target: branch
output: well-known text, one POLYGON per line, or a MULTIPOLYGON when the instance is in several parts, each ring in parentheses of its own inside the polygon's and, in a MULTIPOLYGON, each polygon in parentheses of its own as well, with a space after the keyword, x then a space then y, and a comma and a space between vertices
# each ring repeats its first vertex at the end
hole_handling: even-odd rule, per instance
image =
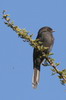
MULTIPOLYGON (((40 39, 33 40, 32 38, 33 34, 29 35, 29 32, 25 30, 27 29, 21 29, 17 26, 14 25, 14 22, 11 22, 11 19, 8 17, 11 15, 5 14, 5 9, 3 12, 3 19, 5 19, 5 22, 4 23, 13 30, 17 33, 20 38, 25 39, 22 41, 26 42, 30 43, 28 44, 30 45, 34 48, 39 49, 37 50, 44 51, 46 49, 48 49, 48 47, 42 47, 44 46, 40 44, 42 43, 38 40, 40 39)), ((54 69, 51 69, 53 73, 52 74, 52 75, 57 74, 58 74, 58 78, 59 78, 62 84, 66 84, 66 69, 65 69, 61 71, 57 69, 57 67, 59 64, 60 63, 56 63, 55 64, 54 59, 50 58, 49 56, 53 54, 51 53, 47 54, 49 55, 44 54, 41 56, 44 56, 46 60, 46 63, 47 67, 49 62, 49 65, 54 69), (47 62, 48 62, 48 63, 47 64, 47 62)), ((41 64, 45 66, 45 62, 44 64, 41 64)))

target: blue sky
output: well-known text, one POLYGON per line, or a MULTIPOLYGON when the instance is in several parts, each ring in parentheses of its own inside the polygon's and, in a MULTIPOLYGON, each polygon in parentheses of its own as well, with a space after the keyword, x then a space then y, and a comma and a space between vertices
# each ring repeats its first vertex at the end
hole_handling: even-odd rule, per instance
MULTIPOLYGON (((18 38, 17 34, 9 28, 2 22, 5 22, 1 19, 1 15, 0 18, 0 100, 39 100, 43 99, 48 100, 66 100, 66 84, 65 86, 61 85, 59 80, 57 77, 57 75, 53 76, 51 76, 51 72, 50 68, 52 67, 45 67, 41 66, 41 70, 40 83, 37 89, 33 89, 32 86, 32 78, 33 68, 32 56, 33 48, 28 45, 30 44, 22 42, 22 39, 18 38)), ((33 39, 35 39, 38 31, 41 27, 45 26, 49 26, 53 28, 53 29, 57 31, 54 34, 55 39, 55 43, 52 52, 54 53, 53 58, 57 59, 56 60, 56 62, 60 62, 60 66, 57 67, 61 70, 64 69, 66 69, 66 45, 65 47, 66 41, 66 0, 1 0, 0 3, 0 14, 4 9, 11 15, 11 19, 14 20, 15 24, 16 25, 17 25, 21 28, 26 28, 26 30, 30 31, 31 34, 34 34, 33 39)))

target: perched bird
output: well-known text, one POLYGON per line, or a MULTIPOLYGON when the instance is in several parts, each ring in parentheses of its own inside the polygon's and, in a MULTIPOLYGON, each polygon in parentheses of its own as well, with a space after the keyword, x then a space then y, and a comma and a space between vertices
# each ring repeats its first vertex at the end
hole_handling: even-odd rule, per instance
POLYGON ((54 38, 52 33, 55 31, 51 28, 46 26, 44 27, 42 27, 38 32, 38 34, 36 39, 37 39, 41 42, 43 43, 41 45, 45 46, 43 47, 48 47, 48 49, 46 49, 42 52, 38 50, 35 48, 34 47, 33 54, 33 68, 34 70, 32 78, 32 86, 33 88, 37 88, 38 83, 39 85, 40 73, 40 66, 44 59, 44 56, 42 56, 42 53, 48 54, 52 49, 54 42, 54 38))

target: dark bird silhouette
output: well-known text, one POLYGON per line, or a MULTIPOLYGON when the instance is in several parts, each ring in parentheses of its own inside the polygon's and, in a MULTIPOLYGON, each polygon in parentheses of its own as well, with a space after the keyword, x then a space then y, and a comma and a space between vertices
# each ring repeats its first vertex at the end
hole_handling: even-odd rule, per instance
POLYGON ((40 73, 40 66, 44 59, 44 56, 43 58, 42 53, 48 54, 52 49, 54 42, 54 38, 52 33, 55 31, 51 28, 46 26, 46 27, 41 28, 38 32, 37 38, 35 39, 40 39, 38 40, 42 42, 41 46, 42 44, 44 47, 48 47, 48 49, 47 49, 42 52, 38 50, 35 48, 34 47, 33 54, 33 68, 34 70, 32 80, 32 84, 33 88, 37 88, 38 83, 39 85, 40 73), (40 56, 41 56, 41 57, 40 58, 40 56))

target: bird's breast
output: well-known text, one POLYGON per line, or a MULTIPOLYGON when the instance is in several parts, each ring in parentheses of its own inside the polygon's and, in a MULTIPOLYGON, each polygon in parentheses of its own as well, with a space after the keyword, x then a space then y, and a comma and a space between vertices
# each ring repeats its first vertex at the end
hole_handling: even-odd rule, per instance
POLYGON ((44 33, 43 35, 42 33, 41 39, 42 43, 45 47, 49 47, 53 45, 54 43, 54 38, 52 34, 50 33, 44 33))

